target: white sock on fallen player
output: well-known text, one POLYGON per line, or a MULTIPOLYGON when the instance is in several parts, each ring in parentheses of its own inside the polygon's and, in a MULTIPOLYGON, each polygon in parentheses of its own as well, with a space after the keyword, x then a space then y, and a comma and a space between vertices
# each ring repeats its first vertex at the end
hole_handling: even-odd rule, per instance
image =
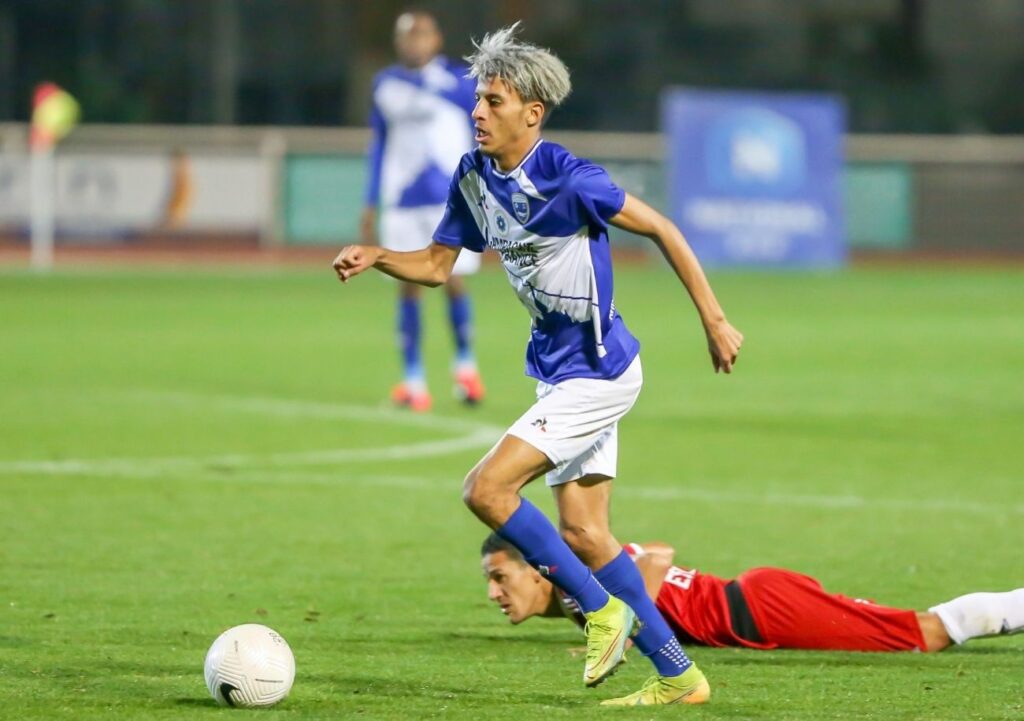
POLYGON ((1017 633, 1024 630, 1024 588, 1002 593, 992 593, 982 592, 968 594, 930 608, 929 611, 938 615, 951 639, 958 645, 977 637, 1017 633))

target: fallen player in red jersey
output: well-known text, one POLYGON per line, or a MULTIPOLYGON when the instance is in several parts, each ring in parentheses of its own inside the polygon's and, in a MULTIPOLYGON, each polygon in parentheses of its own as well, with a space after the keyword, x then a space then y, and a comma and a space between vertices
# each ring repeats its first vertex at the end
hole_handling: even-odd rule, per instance
MULTIPOLYGON (((984 636, 1013 634, 1024 630, 1024 588, 1004 593, 971 593, 923 611, 892 608, 869 601, 826 592, 817 580, 787 569, 765 567, 748 570, 732 580, 673 565, 674 549, 665 543, 627 544, 625 548, 640 568, 647 591, 682 643, 719 647, 728 646, 761 649, 798 649, 860 651, 940 651, 953 644, 984 636)), ((572 600, 562 595, 541 573, 527 564, 517 548, 492 533, 481 548, 483 570, 488 580, 488 599, 498 604, 513 625, 534 617, 566 617, 581 625, 584 620, 572 600)))

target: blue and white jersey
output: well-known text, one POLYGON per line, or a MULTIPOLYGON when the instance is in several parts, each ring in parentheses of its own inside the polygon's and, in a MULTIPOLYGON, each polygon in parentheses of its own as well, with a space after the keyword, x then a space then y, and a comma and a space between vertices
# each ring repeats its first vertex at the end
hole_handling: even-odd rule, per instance
POLYGON ((374 78, 370 123, 372 132, 366 199, 368 205, 386 207, 415 207, 444 204, 450 179, 457 168, 461 157, 473 147, 473 133, 470 115, 475 104, 476 81, 466 77, 467 68, 438 55, 422 68, 411 69, 395 64, 381 71, 374 78))
POLYGON ((572 378, 615 379, 625 371, 639 351, 639 343, 628 330, 614 306, 612 265, 607 231, 608 221, 622 209, 626 193, 614 184, 602 167, 576 157, 557 144, 540 140, 517 167, 508 173, 499 172, 492 161, 477 149, 465 155, 451 183, 445 214, 433 238, 437 242, 480 252, 487 246, 497 251, 516 294, 533 319, 526 361, 526 374, 551 384, 572 378))

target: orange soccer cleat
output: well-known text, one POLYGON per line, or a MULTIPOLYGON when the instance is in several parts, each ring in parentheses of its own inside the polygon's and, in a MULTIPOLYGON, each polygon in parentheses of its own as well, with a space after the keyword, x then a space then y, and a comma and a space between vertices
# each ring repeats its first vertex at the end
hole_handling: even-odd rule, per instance
POLYGON ((483 401, 485 390, 479 372, 474 368, 466 368, 461 370, 456 370, 454 378, 455 382, 454 389, 454 393, 456 397, 468 405, 475 405, 483 401))
POLYGON ((408 408, 415 412, 428 412, 432 406, 432 399, 430 393, 424 388, 413 388, 407 382, 402 382, 393 388, 391 394, 392 401, 397 405, 408 408))

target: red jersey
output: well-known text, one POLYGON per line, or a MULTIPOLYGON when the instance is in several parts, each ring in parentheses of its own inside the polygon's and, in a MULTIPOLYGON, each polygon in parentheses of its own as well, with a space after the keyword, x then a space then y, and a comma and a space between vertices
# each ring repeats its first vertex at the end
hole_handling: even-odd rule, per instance
MULTIPOLYGON (((730 610, 724 587, 731 581, 693 569, 671 566, 667 571, 656 600, 657 607, 682 643, 718 647, 741 646, 760 649, 774 648, 770 644, 753 642, 738 636, 732 628, 730 610)), ((625 549, 634 559, 644 551, 637 543, 626 544, 625 549)))
MULTIPOLYGON (((916 611, 881 606, 871 601, 826 592, 816 579, 786 569, 758 568, 747 571, 733 581, 673 565, 667 571, 655 603, 681 642, 709 646, 738 646, 759 649, 783 648, 862 651, 893 651, 926 650, 916 611), (748 618, 757 631, 739 635, 733 625, 733 618, 748 618), (726 588, 732 591, 732 606, 726 588), (737 603, 744 607, 738 614, 737 603)), ((634 558, 643 551, 637 544, 626 544, 626 551, 634 558)))

